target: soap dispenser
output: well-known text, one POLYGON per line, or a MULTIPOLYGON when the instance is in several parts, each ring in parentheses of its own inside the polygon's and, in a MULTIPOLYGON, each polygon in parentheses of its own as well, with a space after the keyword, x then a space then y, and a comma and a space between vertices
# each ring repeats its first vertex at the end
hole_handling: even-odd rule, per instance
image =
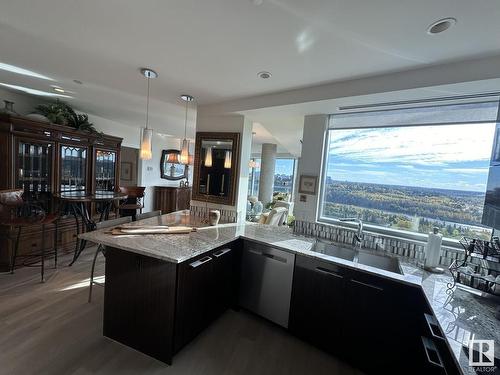
POLYGON ((432 232, 429 233, 428 238, 428 242, 426 248, 426 256, 424 266, 425 269, 431 272, 443 272, 443 269, 439 267, 439 260, 442 241, 442 234, 438 232, 440 228, 434 227, 432 232))

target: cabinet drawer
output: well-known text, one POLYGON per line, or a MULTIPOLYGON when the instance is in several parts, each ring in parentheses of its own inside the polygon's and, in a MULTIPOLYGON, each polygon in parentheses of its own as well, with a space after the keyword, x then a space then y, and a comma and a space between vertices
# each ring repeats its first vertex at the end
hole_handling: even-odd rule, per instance
MULTIPOLYGON (((23 255, 28 254, 34 252, 40 252, 42 248, 42 235, 41 233, 38 235, 21 236, 19 243, 19 249, 18 254, 23 255)), ((53 249, 53 230, 46 230, 45 235, 45 249, 47 252, 53 249)))

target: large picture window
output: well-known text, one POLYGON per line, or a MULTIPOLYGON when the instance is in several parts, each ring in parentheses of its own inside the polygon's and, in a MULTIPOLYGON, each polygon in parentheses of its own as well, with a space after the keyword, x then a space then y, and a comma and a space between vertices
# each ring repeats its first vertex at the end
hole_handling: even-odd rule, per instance
POLYGON ((494 135, 495 123, 402 126, 352 129, 332 129, 328 131, 328 138, 321 197, 320 220, 327 221, 349 217, 357 217, 370 224, 386 229, 427 234, 434 226, 438 227, 445 237, 458 239, 465 235, 488 239, 491 235, 491 230, 481 224, 490 157, 494 135))

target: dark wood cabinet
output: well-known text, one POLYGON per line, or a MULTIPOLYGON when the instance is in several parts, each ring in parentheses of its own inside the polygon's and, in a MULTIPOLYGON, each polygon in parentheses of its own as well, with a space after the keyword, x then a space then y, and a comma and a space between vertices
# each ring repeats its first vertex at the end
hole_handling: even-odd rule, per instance
POLYGON ((300 338, 334 355, 339 355, 343 347, 343 319, 344 315, 346 274, 345 269, 330 263, 306 257, 296 256, 289 328, 291 332, 300 338))
POLYGON ((106 265, 105 272, 106 280, 104 304, 104 316, 103 335, 145 353, 166 363, 171 363, 173 348, 173 339, 177 265, 175 264, 109 247, 106 252, 106 265))
POLYGON ((217 318, 229 308, 235 306, 239 287, 240 253, 240 242, 235 242, 229 247, 222 247, 211 254, 214 259, 213 265, 213 282, 211 294, 213 296, 211 312, 212 319, 217 318))
POLYGON ((344 326, 344 344, 349 350, 344 351, 345 358, 352 363, 359 363, 359 367, 368 372, 374 372, 381 371, 385 373, 392 373, 389 369, 392 365, 392 361, 397 359, 398 353, 399 340, 391 334, 391 327, 394 323, 393 319, 398 319, 399 310, 397 306, 397 300, 384 279, 359 272, 352 272, 346 285, 346 300, 344 326))
POLYGON ((161 210, 162 214, 165 214, 177 211, 189 209, 190 208, 191 194, 191 187, 181 187, 159 186, 155 186, 154 195, 154 210, 161 210))
POLYGON ((239 242, 235 242, 229 245, 222 247, 180 264, 178 270, 175 335, 175 351, 177 351, 189 342, 233 304, 236 298, 237 288, 239 242))
MULTIPOLYGON (((76 130, 71 127, 35 121, 23 117, 0 114, 0 189, 24 189, 24 199, 36 201, 49 213, 54 213, 58 208, 51 194, 62 191, 85 190, 92 193, 98 190, 115 190, 119 182, 119 165, 121 138, 105 135, 92 134, 76 130)), ((58 249, 64 251, 73 251, 76 239, 76 230, 74 218, 61 219, 58 243, 58 249)), ((0 229, 0 270, 10 269, 10 255, 13 250, 13 241, 6 239, 15 237, 15 228, 4 227, 0 229)), ((33 241, 31 237, 39 236, 41 231, 37 225, 29 228, 24 228, 21 236, 19 254, 26 254, 27 250, 40 251, 38 241, 33 241)), ((52 227, 47 227, 46 237, 52 239, 52 227)), ((90 212, 96 213, 95 205, 90 212)))
POLYGON ((431 311, 420 288, 361 271, 302 256, 296 256, 290 318, 290 332, 316 346, 349 362, 354 366, 370 374, 433 373, 458 373, 442 333, 435 322, 434 329, 437 335, 433 334, 429 324, 425 317, 430 317, 431 311), (442 367, 429 361, 429 357, 441 361, 442 367))
POLYGON ((177 318, 175 328, 175 350, 177 351, 189 342, 195 337, 209 324, 212 317, 212 309, 214 298, 211 292, 215 286, 213 278, 213 257, 209 254, 207 254, 185 263, 179 265, 176 311, 177 318))

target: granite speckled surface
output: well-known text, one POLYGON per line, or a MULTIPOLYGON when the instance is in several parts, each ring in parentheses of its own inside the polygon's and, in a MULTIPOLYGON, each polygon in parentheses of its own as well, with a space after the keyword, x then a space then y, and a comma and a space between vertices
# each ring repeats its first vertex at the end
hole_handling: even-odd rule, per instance
POLYGON ((90 232, 80 235, 82 239, 171 262, 179 263, 240 238, 251 240, 303 255, 322 259, 351 268, 375 274, 401 282, 415 285, 421 287, 445 335, 454 356, 464 374, 476 374, 468 364, 468 358, 463 348, 473 339, 495 340, 495 355, 500 358, 500 321, 495 318, 495 310, 498 304, 495 300, 478 295, 477 291, 458 288, 451 294, 447 293, 447 283, 451 281, 449 274, 432 274, 421 269, 416 259, 398 257, 403 273, 401 275, 311 251, 316 239, 293 234, 288 227, 277 227, 255 224, 221 224, 215 227, 207 227, 185 211, 144 220, 130 224, 135 225, 147 224, 185 225, 197 227, 197 231, 187 235, 136 235, 114 236, 105 233, 105 230, 90 232))

